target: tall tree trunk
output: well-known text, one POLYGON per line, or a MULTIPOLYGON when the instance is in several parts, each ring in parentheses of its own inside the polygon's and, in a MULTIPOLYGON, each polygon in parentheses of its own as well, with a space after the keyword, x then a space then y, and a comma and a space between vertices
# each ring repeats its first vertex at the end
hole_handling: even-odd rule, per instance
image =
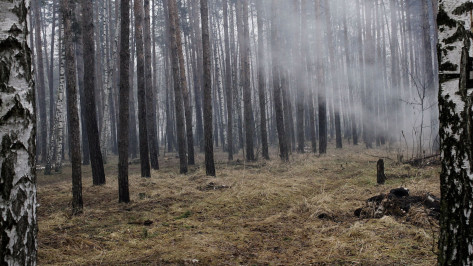
POLYGON ((304 153, 305 142, 304 127, 304 107, 305 103, 304 98, 305 98, 306 82, 307 77, 305 73, 306 62, 305 57, 303 54, 302 47, 308 41, 304 37, 305 33, 302 31, 303 23, 303 17, 307 10, 302 9, 299 1, 295 1, 293 8, 293 13, 296 19, 294 24, 295 28, 294 32, 293 51, 293 74, 295 75, 296 105, 296 118, 297 128, 296 132, 297 136, 297 153, 304 153))
POLYGON ((105 184, 105 174, 104 172, 102 155, 100 149, 100 145, 97 121, 95 101, 95 57, 94 34, 93 17, 92 0, 81 0, 82 8, 82 22, 83 44, 84 65, 88 67, 84 67, 84 98, 85 102, 86 124, 89 146, 94 185, 101 185, 105 184))
POLYGON ((265 62, 263 28, 264 27, 263 22, 263 1, 258 1, 257 6, 258 12, 257 17, 258 39, 258 90, 260 113, 260 125, 261 135, 262 151, 262 155, 264 159, 269 160, 268 138, 267 129, 266 106, 266 98, 265 91, 266 89, 265 70, 264 66, 265 62))
MULTIPOLYGON (((398 20, 396 12, 397 8, 398 1, 394 0, 390 0, 391 30, 390 51, 391 49, 391 91, 396 92, 401 92, 400 84, 401 76, 400 72, 399 51, 398 28, 398 20)), ((389 132, 395 133, 398 125, 398 120, 397 116, 399 99, 392 99, 391 101, 389 110, 395 114, 393 118, 389 122, 389 132)), ((370 53, 367 53, 367 60, 371 58, 370 53)), ((368 23, 372 23, 369 20, 368 23)))
MULTIPOLYGON (((78 28, 75 35, 76 39, 76 55, 78 86, 79 93, 80 99, 80 108, 81 114, 80 114, 82 129, 81 133, 82 145, 81 144, 82 152, 82 161, 83 165, 90 165, 90 156, 89 145, 87 135, 87 124, 85 120, 86 118, 86 113, 84 87, 84 72, 83 49, 83 38, 82 29, 78 28)), ((82 17, 80 7, 78 4, 76 7, 76 18, 78 21, 82 21, 82 17)))
POLYGON ((150 10, 150 0, 144 0, 144 34, 145 74, 146 106, 147 124, 148 139, 150 158, 151 167, 155 170, 159 170, 159 165, 158 158, 159 154, 158 147, 159 149, 158 138, 156 120, 156 116, 155 97, 154 90, 152 82, 152 58, 151 53, 150 10))
POLYGON ((473 199, 473 105, 471 90, 471 73, 469 67, 471 55, 470 47, 471 39, 470 24, 471 8, 464 12, 466 6, 471 3, 465 0, 458 1, 448 0, 440 0, 440 6, 438 24, 439 31, 440 77, 439 105, 440 109, 440 128, 442 163, 442 170, 440 178, 441 184, 441 204, 439 250, 439 265, 470 265, 473 261, 473 229, 472 225, 473 199), (461 59, 457 56, 461 53, 461 59))
POLYGON ((138 111, 139 133, 139 143, 140 153, 141 173, 141 177, 151 177, 150 170, 148 138, 147 112, 146 102, 145 73, 144 45, 143 30, 143 15, 144 9, 142 0, 135 0, 134 3, 135 29, 136 50, 137 62, 137 80, 138 86, 137 90, 138 100, 138 111))
POLYGON ((128 178, 128 166, 129 130, 129 111, 130 107, 129 102, 130 91, 129 87, 130 81, 129 75, 130 59, 130 0, 120 0, 121 6, 120 14, 121 20, 120 31, 120 63, 119 98, 119 108, 118 139, 119 161, 118 165, 119 169, 118 177, 119 193, 119 202, 128 203, 130 200, 128 178))
POLYGON ((171 49, 171 60, 174 83, 175 109, 175 116, 177 136, 178 148, 180 163, 180 173, 185 175, 188 171, 188 164, 187 157, 186 140, 185 121, 183 109, 182 92, 181 79, 179 71, 179 61, 177 39, 177 27, 176 23, 177 19, 177 13, 176 0, 163 0, 168 3, 169 23, 170 27, 171 49))
MULTIPOLYGON (((175 45, 177 49, 179 68, 180 80, 181 92, 184 105, 185 121, 186 125, 187 147, 188 165, 195 165, 194 152, 194 147, 192 125, 192 114, 190 104, 189 93, 187 84, 186 73, 182 43, 181 36, 181 32, 179 18, 177 9, 177 5, 173 4, 169 4, 170 13, 175 14, 175 26, 176 34, 175 32, 176 41, 175 45), (170 10, 174 8, 176 10, 170 10)), ((171 2, 177 0, 170 0, 171 2)))
POLYGON ((228 0, 224 0, 223 5, 224 32, 225 52, 225 85, 227 101, 227 143, 228 159, 229 161, 233 160, 233 109, 232 76, 233 66, 231 65, 230 46, 229 32, 228 13, 228 0))
MULTIPOLYGON (((204 150, 204 137, 203 128, 202 105, 202 87, 203 83, 202 81, 203 73, 200 67, 195 70, 194 88, 194 92, 196 116, 196 140, 199 144, 201 153, 204 150)), ((203 65, 202 52, 202 36, 201 30, 199 24, 199 14, 198 1, 192 1, 192 15, 193 25, 194 43, 195 55, 198 67, 203 65)))
MULTIPOLYGON (((65 69, 64 64, 65 59, 64 40, 59 41, 59 68, 60 72, 59 77, 60 77, 59 84, 56 95, 57 96, 56 103, 56 110, 53 124, 53 128, 50 134, 50 143, 47 156, 44 174, 47 175, 51 175, 52 163, 52 159, 54 158, 55 167, 55 171, 59 172, 61 168, 62 158, 61 153, 62 155, 63 140, 65 109, 64 101, 65 77, 65 69)), ((60 28, 60 32, 63 32, 63 27, 61 24, 60 28)), ((64 36, 64 34, 62 33, 59 35, 64 36)))
MULTIPOLYGON (((316 63, 319 88, 318 97, 318 103, 319 125, 319 154, 325 154, 327 150, 327 108, 326 97, 325 78, 324 63, 325 59, 323 55, 325 53, 321 52, 317 57, 317 63, 316 63)), ((316 33, 318 37, 316 45, 319 49, 324 50, 324 46, 322 41, 323 35, 322 29, 319 23, 323 23, 323 11, 321 7, 321 0, 316 0, 316 11, 315 9, 316 18, 319 22, 316 26, 316 33)))
POLYGON ((208 4, 208 0, 200 0, 201 8, 202 37, 203 57, 203 61, 204 83, 203 92, 204 122, 205 148, 205 156, 206 172, 207 176, 216 176, 215 170, 213 149, 212 130, 212 99, 211 95, 212 91, 211 84, 211 60, 209 24, 208 4))
POLYGON ((64 43, 63 48, 65 51, 65 62, 67 85, 66 83, 67 101, 67 107, 69 139, 70 156, 72 168, 72 193, 73 197, 72 202, 72 213, 76 215, 82 213, 83 206, 82 193, 81 160, 80 137, 80 133, 78 129, 80 125, 79 114, 77 105, 78 103, 77 97, 78 93, 76 85, 76 62, 72 28, 75 21, 75 5, 73 0, 61 0, 62 10, 62 15, 64 22, 64 43))
POLYGON ((253 111, 251 97, 250 68, 250 43, 249 32, 248 9, 248 0, 244 0, 236 2, 241 8, 241 23, 242 27, 240 27, 241 31, 239 31, 240 38, 239 39, 242 72, 243 93, 244 111, 245 127, 246 149, 246 160, 251 161, 255 161, 254 148, 253 138, 254 132, 254 126, 252 117, 253 111))
POLYGON ((49 130, 51 133, 53 129, 53 125, 54 109, 54 55, 55 40, 56 22, 56 13, 57 1, 53 0, 52 7, 53 11, 52 21, 51 42, 50 47, 51 45, 50 52, 50 60, 48 77, 49 93, 50 102, 49 106, 50 108, 49 113, 50 121, 49 126, 49 130))
POLYGON ((333 40, 333 32, 332 27, 330 5, 330 1, 325 1, 325 18, 327 30, 327 37, 329 57, 330 63, 331 83, 333 90, 333 97, 332 99, 333 103, 335 128, 336 142, 336 147, 341 150, 342 147, 342 139, 340 115, 339 94, 339 89, 337 79, 335 76, 336 71, 335 44, 333 40))
MULTIPOLYGON (((138 144, 137 121, 136 115, 135 100, 135 68, 135 48, 134 27, 132 27, 133 23, 130 21, 130 31, 131 33, 129 38, 131 47, 130 52, 130 65, 129 69, 130 87, 130 93, 129 98, 130 108, 129 112, 130 116, 129 139, 129 154, 133 158, 137 158, 139 149, 138 144)), ((130 19, 134 17, 133 13, 133 9, 131 7, 130 12, 130 19)))
POLYGON ((41 161, 42 163, 46 162, 47 152, 47 138, 48 134, 47 129, 46 101, 45 91, 44 68, 42 49, 41 28, 41 19, 40 1, 33 1, 34 15, 35 39, 37 66, 37 71, 35 85, 38 94, 39 112, 40 130, 39 134, 41 138, 39 145, 41 149, 40 156, 41 154, 41 161))
MULTIPOLYGON (((355 105, 354 92, 354 85, 355 83, 353 73, 352 56, 350 53, 350 44, 348 36, 347 9, 343 13, 344 40, 345 42, 345 57, 347 68, 349 101, 352 103, 352 106, 355 105)), ((356 124, 356 118, 354 108, 349 110, 350 117, 351 135, 353 141, 353 145, 358 145, 358 134, 356 124)), ((345 2, 348 4, 348 1, 345 2)))
POLYGON ((285 131, 284 118, 284 113, 282 104, 281 87, 280 75, 281 73, 280 49, 279 42, 280 41, 278 28, 280 24, 279 21, 279 13, 278 4, 280 4, 280 0, 272 0, 271 35, 271 39, 272 49, 271 53, 272 57, 271 59, 272 61, 273 87, 274 101, 276 117, 276 122, 278 134, 280 158, 284 161, 289 161, 289 155, 287 143, 287 139, 285 131))
POLYGON ((22 0, 2 1, 0 12, 0 18, 10 18, 0 22, 0 48, 2 71, 0 78, 0 84, 9 89, 0 91, 2 102, 0 106, 0 163, 1 169, 0 188, 0 210, 2 214, 0 218, 0 265, 35 265, 37 256, 37 212, 35 154, 35 102, 30 51, 28 45, 27 13, 29 9, 29 1, 22 0))

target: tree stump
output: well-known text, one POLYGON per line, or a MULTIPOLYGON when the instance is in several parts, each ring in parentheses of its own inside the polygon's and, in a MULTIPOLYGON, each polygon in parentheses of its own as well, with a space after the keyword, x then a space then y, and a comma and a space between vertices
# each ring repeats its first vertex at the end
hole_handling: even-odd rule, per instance
POLYGON ((377 163, 377 183, 380 184, 384 184, 386 180, 386 176, 384 172, 384 161, 383 159, 379 159, 377 163))

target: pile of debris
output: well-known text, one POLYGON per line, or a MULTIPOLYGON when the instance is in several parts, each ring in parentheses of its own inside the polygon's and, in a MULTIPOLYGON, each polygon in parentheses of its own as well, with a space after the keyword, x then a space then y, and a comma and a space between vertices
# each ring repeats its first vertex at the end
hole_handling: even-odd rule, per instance
POLYGON ((381 194, 367 199, 364 207, 358 209, 354 211, 355 216, 362 218, 380 218, 387 215, 388 216, 402 217, 406 216, 413 207, 423 207, 425 210, 427 215, 437 220, 439 219, 440 209, 440 199, 429 193, 422 195, 411 196, 408 189, 402 187, 400 188, 392 189, 389 194, 381 194))
POLYGON ((213 182, 211 182, 206 185, 197 188, 201 191, 205 191, 220 190, 232 188, 230 186, 224 185, 219 185, 213 182))

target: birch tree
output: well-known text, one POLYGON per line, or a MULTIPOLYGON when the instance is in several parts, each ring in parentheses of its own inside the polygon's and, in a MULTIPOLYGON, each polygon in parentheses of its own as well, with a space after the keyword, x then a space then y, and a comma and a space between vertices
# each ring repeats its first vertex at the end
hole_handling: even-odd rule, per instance
POLYGON ((0 265, 35 265, 37 254, 36 186, 35 155, 35 103, 31 65, 31 51, 28 46, 27 14, 29 7, 29 1, 21 0, 0 1, 0 86, 1 90, 0 95, 0 209, 1 216, 0 221, 0 265))
POLYGON ((440 116, 440 133, 442 162, 441 183, 441 208, 440 225, 441 229, 439 243, 439 265, 473 265, 473 228, 472 224, 473 198, 473 99, 470 68, 468 69, 472 55, 471 46, 471 14, 473 7, 470 1, 462 0, 440 0, 439 14, 438 19, 440 66, 439 72, 440 84, 439 100, 440 116))
MULTIPOLYGON (((57 90, 56 96, 57 96, 55 109, 56 109, 52 130, 50 134, 50 143, 47 155, 45 170, 45 175, 50 175, 51 173, 53 156, 55 155, 55 171, 59 172, 61 167, 62 159, 61 153, 62 151, 64 125, 64 106, 65 108, 64 101, 65 75, 64 60, 65 55, 64 51, 63 42, 60 42, 59 49, 60 73, 59 86, 57 90)), ((63 31, 62 25, 59 31, 63 31)), ((63 36, 65 34, 60 34, 63 36)))

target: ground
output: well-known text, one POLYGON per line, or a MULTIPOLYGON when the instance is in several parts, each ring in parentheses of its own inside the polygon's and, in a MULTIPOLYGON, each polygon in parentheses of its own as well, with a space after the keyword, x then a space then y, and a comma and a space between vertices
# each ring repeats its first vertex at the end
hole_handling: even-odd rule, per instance
POLYGON ((401 265, 435 265, 438 224, 420 209, 400 218, 386 216, 380 219, 362 219, 354 216, 354 211, 365 204, 366 199, 401 186, 408 188, 412 194, 430 193, 439 196, 439 166, 414 167, 396 162, 396 152, 384 148, 370 151, 359 145, 338 150, 330 147, 327 155, 293 154, 290 163, 282 163, 273 151, 271 161, 259 161, 255 163, 243 163, 241 152, 235 162, 227 163, 225 154, 220 151, 217 155, 217 178, 206 177, 202 154, 197 155, 197 167, 191 167, 188 175, 178 175, 178 160, 170 152, 160 159, 162 170, 152 172, 152 177, 148 179, 140 178, 138 163, 130 165, 130 190, 132 202, 128 204, 118 204, 117 159, 112 157, 106 166, 107 184, 99 187, 92 185, 90 167, 83 167, 84 214, 76 217, 71 216, 71 191, 70 168, 64 166, 63 173, 45 177, 38 170, 39 222, 39 264, 77 265, 84 264, 194 265, 324 265, 328 264, 401 265), (380 157, 385 159, 388 179, 385 185, 376 185, 376 162, 380 157))

